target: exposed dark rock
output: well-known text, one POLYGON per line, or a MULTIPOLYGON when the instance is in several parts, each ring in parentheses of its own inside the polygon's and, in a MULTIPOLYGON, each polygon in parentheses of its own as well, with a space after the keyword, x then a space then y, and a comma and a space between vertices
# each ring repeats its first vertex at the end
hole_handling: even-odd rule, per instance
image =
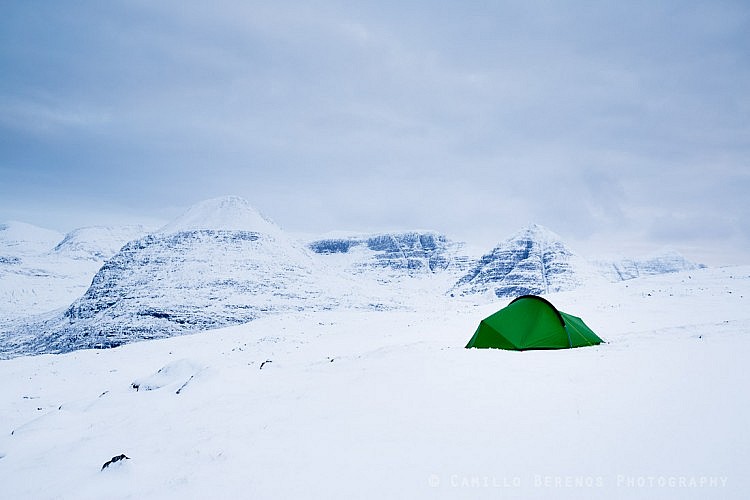
POLYGON ((107 468, 111 465, 122 460, 127 460, 131 459, 124 454, 120 454, 111 458, 111 459, 104 463, 101 469, 102 471, 107 468))

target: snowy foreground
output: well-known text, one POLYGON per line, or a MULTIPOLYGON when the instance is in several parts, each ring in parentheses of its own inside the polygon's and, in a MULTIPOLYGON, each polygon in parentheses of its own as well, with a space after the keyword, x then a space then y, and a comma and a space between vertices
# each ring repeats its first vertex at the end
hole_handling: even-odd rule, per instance
POLYGON ((267 317, 246 325, 106 350, 0 360, 0 497, 5 498, 647 498, 750 498, 750 432, 750 397, 747 361, 750 356, 750 267, 734 267, 657 276, 547 296, 562 310, 582 317, 608 344, 565 351, 514 352, 464 349, 478 322, 508 301, 481 306, 446 297, 409 311, 293 313, 267 317), (101 470, 104 463, 122 453, 129 457, 101 470))

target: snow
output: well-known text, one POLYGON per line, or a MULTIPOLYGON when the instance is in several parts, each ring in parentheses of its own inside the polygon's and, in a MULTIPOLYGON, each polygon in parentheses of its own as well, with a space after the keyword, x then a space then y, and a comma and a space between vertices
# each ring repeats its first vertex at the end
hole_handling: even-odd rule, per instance
POLYGON ((18 221, 10 221, 0 225, 0 255, 20 253, 24 254, 29 253, 42 253, 40 252, 51 250, 54 246, 63 236, 61 233, 18 221))
POLYGON ((545 296, 562 310, 582 317, 608 344, 571 350, 514 352, 463 348, 481 319, 508 303, 508 299, 482 305, 468 298, 418 295, 401 310, 367 311, 344 310, 288 312, 261 318, 248 324, 106 350, 89 350, 0 361, 0 390, 0 483, 7 498, 748 498, 750 485, 746 470, 750 454, 750 434, 744 431, 750 414, 746 361, 750 351, 750 266, 686 271, 591 286, 545 296), (103 464, 122 453, 129 457, 101 470, 103 464))
POLYGON ((78 228, 65 235, 64 239, 54 247, 54 253, 66 255, 74 259, 81 259, 96 260, 102 262, 116 254, 125 243, 139 238, 149 232, 148 228, 140 225, 133 225, 129 226, 93 226, 78 228))

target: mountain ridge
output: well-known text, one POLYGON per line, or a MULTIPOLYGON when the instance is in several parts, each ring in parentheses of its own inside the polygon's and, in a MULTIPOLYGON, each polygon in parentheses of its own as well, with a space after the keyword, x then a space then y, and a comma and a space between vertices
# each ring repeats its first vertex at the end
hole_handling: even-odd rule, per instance
MULTIPOLYGON (((155 232, 130 240, 102 262, 101 245, 86 245, 82 235, 114 234, 104 229, 72 231, 47 254, 62 266, 87 265, 90 285, 78 283, 79 295, 60 312, 26 317, 7 315, 5 324, 0 316, 0 356, 47 352, 61 352, 90 347, 112 347, 135 341, 167 337, 251 321, 268 314, 307 310, 407 308, 419 301, 457 296, 482 301, 527 294, 544 294, 575 289, 588 284, 623 280, 638 276, 695 267, 678 253, 629 267, 622 263, 592 264, 570 250, 559 235, 537 224, 528 225, 481 256, 470 255, 463 244, 435 231, 411 231, 365 234, 339 233, 333 238, 302 240, 290 236, 240 197, 223 197, 201 202, 155 232)), ((0 263, 0 276, 23 269, 22 257, 10 257, 0 263)), ((42 284, 55 281, 43 273, 37 277, 42 284)), ((133 228, 113 232, 122 236, 133 228)))

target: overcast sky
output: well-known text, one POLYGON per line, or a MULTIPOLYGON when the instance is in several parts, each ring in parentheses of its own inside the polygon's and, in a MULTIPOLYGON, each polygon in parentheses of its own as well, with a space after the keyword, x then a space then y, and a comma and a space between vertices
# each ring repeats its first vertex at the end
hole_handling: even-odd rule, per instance
POLYGON ((168 220, 196 201, 227 194, 241 195, 287 230, 316 233, 334 230, 434 229, 488 247, 530 222, 543 224, 573 243, 582 254, 672 248, 713 265, 750 262, 750 4, 746 1, 435 1, 308 2, 62 1, 4 3, 0 28, 0 220, 20 220, 64 231, 83 225, 168 220))

